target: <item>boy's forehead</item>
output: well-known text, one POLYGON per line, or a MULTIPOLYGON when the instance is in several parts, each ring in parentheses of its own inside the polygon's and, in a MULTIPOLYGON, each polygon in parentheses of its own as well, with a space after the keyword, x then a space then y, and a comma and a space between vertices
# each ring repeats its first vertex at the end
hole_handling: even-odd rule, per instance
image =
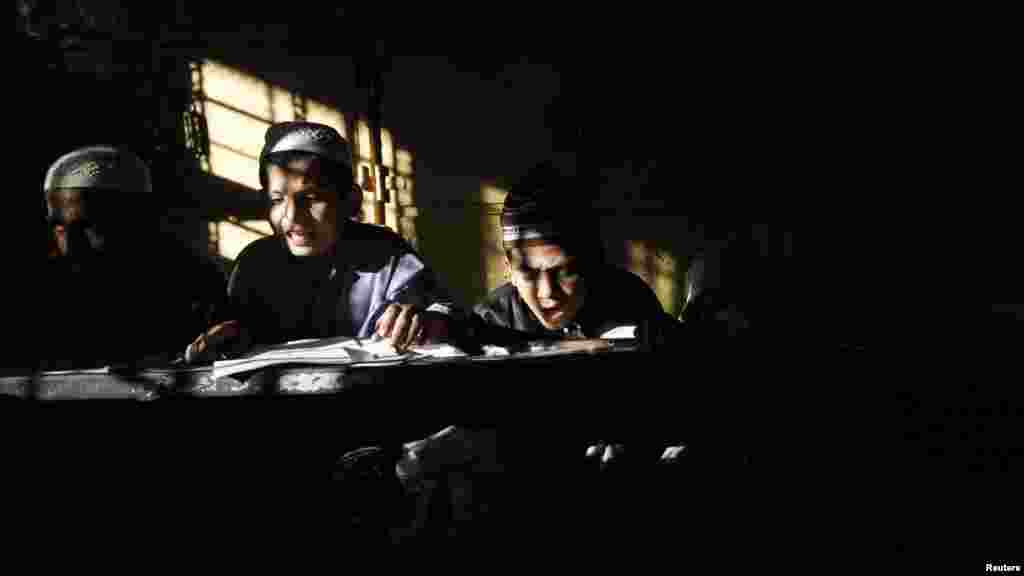
POLYGON ((84 205, 88 204, 103 207, 115 206, 126 202, 130 202, 136 205, 146 204, 146 199, 137 194, 124 192, 116 190, 89 188, 58 188, 47 191, 47 198, 49 202, 66 206, 71 204, 84 205))
POLYGON ((563 246, 549 241, 535 241, 525 242, 512 251, 513 260, 531 267, 550 267, 560 265, 573 260, 574 256, 567 251, 563 246))
POLYGON ((70 202, 79 202, 83 201, 83 194, 82 189, 76 188, 57 188, 46 192, 51 201, 70 202))
POLYGON ((271 175, 290 176, 304 175, 312 178, 319 179, 321 172, 321 162, 318 158, 312 157, 307 158, 295 158, 290 160, 285 167, 275 163, 270 165, 271 175))
POLYGON ((317 158, 298 158, 288 162, 287 167, 276 164, 269 164, 269 181, 268 192, 290 190, 296 191, 311 186, 322 191, 330 191, 342 196, 344 192, 333 179, 328 172, 324 172, 322 161, 317 158))

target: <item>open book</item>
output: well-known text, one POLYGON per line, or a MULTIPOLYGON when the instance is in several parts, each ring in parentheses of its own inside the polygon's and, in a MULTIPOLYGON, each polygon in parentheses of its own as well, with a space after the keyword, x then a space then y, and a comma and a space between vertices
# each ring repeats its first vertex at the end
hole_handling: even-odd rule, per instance
MULTIPOLYGON (((256 350, 238 358, 214 362, 212 375, 214 379, 277 365, 291 364, 312 365, 379 365, 398 364, 419 358, 441 358, 464 357, 466 353, 449 344, 429 344, 412 347, 404 353, 398 353, 387 339, 359 339, 347 337, 299 340, 256 350)), ((635 326, 622 326, 605 333, 598 340, 572 341, 532 345, 528 351, 533 354, 564 354, 608 348, 599 341, 635 338, 635 326)), ((484 346, 484 357, 511 355, 509 350, 496 346, 484 346)))
POLYGON ((618 326, 607 331, 600 336, 601 339, 608 339, 612 340, 625 339, 633 339, 637 338, 637 326, 633 325, 627 325, 623 326, 618 326))
POLYGON ((398 353, 386 339, 361 339, 341 337, 337 338, 298 340, 256 350, 238 358, 214 362, 212 375, 214 379, 282 364, 330 365, 398 364, 412 359, 426 357, 456 357, 467 355, 455 347, 445 344, 431 344, 412 347, 404 353, 398 353))

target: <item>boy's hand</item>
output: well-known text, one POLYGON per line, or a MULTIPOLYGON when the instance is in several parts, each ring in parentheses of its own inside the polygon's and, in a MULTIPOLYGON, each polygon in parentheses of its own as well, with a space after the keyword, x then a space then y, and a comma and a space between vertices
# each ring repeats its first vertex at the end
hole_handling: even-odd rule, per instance
POLYGON ((236 351, 247 347, 248 341, 248 334, 237 321, 227 321, 212 327, 195 339, 187 348, 185 354, 186 363, 198 363, 209 362, 215 359, 218 354, 227 351, 236 351))
POLYGON ((398 352, 404 352, 408 347, 423 344, 427 342, 437 342, 447 338, 449 331, 449 318, 445 314, 428 311, 412 305, 390 304, 378 320, 376 324, 376 333, 381 337, 390 339, 391 343, 398 352))

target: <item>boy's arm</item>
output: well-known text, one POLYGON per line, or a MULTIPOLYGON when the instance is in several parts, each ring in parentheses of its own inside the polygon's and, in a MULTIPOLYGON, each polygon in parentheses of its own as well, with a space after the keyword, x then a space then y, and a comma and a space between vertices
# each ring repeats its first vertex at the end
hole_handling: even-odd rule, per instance
POLYGON ((375 321, 375 331, 377 335, 391 340, 393 346, 400 351, 412 345, 451 340, 459 331, 467 315, 455 302, 436 275, 414 251, 408 250, 393 258, 383 305, 375 321))

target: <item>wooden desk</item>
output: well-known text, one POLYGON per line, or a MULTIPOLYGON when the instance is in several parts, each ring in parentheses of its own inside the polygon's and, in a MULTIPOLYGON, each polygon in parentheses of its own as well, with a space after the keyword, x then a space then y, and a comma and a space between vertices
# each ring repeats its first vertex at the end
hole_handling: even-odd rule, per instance
POLYGON ((681 372, 681 354, 651 353, 629 345, 602 350, 580 350, 560 355, 524 354, 493 358, 429 359, 389 366, 292 366, 261 370, 242 378, 211 379, 210 369, 93 373, 49 373, 1 378, 2 404, 32 431, 18 438, 30 453, 73 470, 126 470, 147 477, 191 478, 194 474, 217 479, 257 478, 270 482, 325 480, 339 455, 360 446, 408 441, 428 435, 450 424, 497 428, 540 462, 582 452, 587 443, 610 438, 656 446, 695 440, 705 446, 735 446, 748 427, 742 390, 725 377, 715 386, 687 386, 681 372))

